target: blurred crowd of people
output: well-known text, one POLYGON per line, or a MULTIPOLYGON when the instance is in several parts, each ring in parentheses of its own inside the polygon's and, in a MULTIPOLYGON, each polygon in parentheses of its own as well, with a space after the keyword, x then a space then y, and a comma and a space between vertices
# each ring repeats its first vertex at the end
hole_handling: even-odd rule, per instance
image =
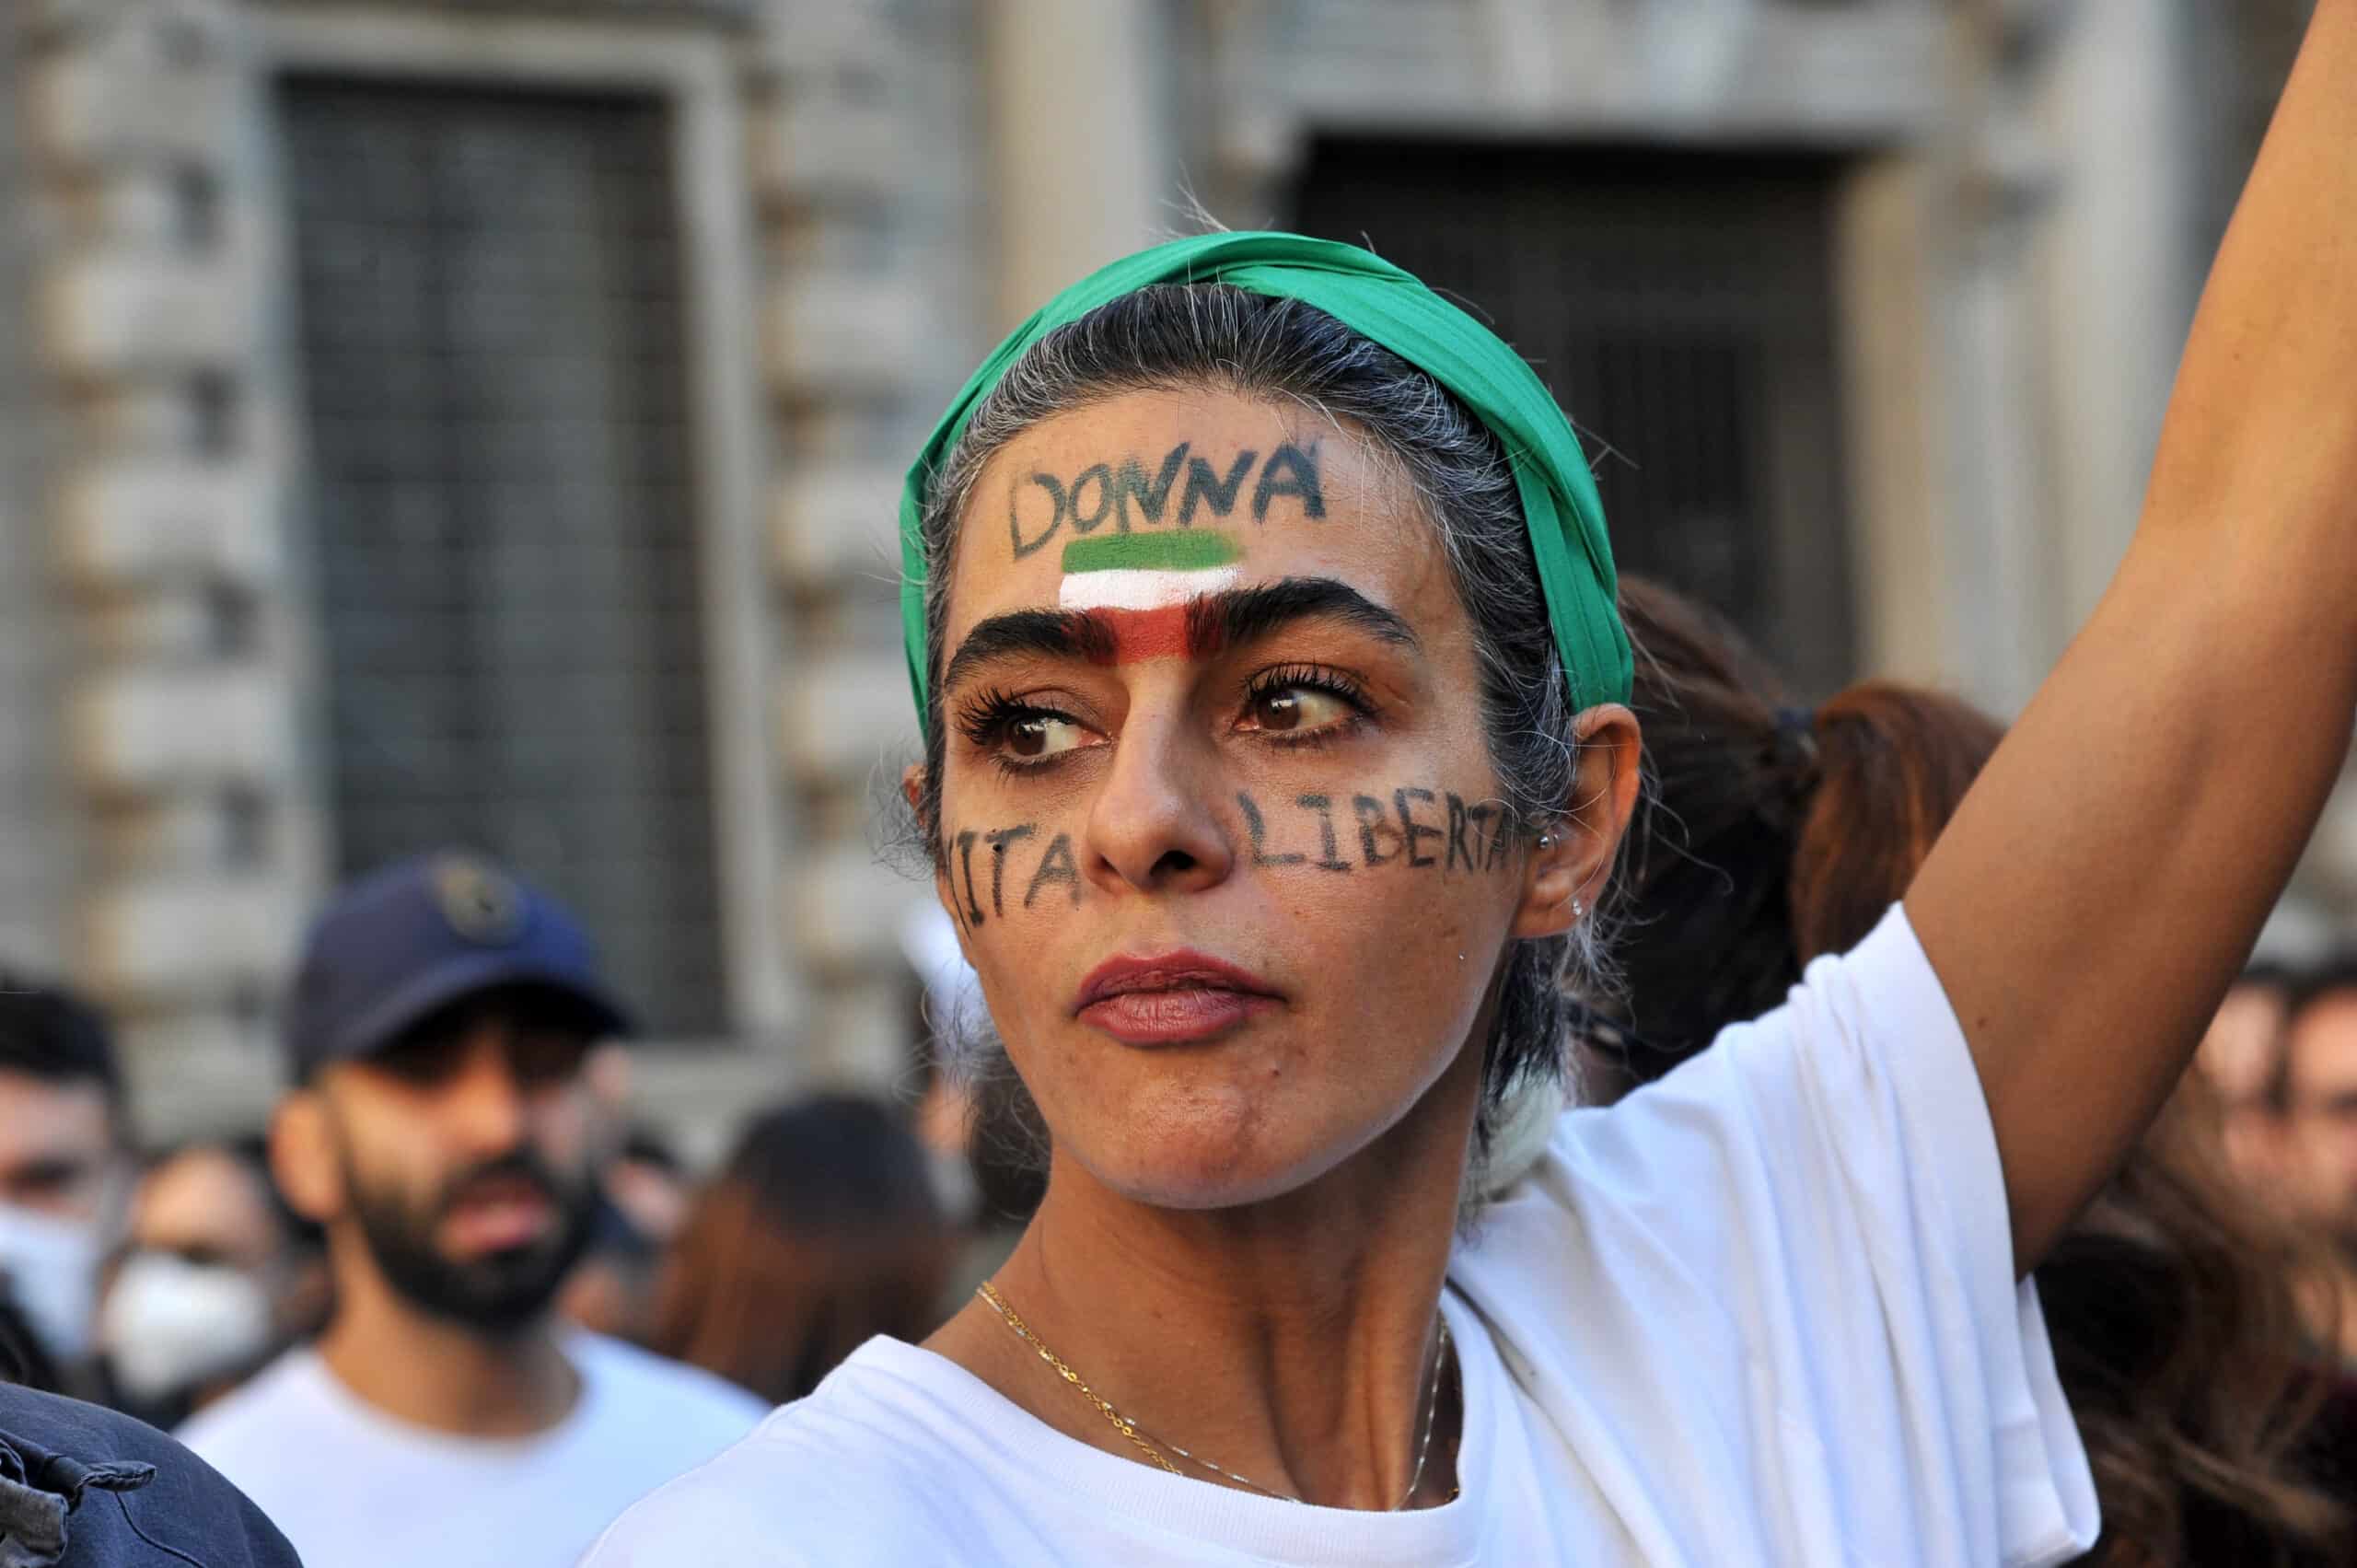
POLYGON ((2357 1368, 2357 950, 2343 949, 2321 962, 2303 967, 2255 965, 2230 992, 2197 1060, 2204 1121, 2215 1127, 2218 1156, 2236 1195, 2257 1223, 2275 1225, 2293 1237, 2298 1253, 2295 1280, 2305 1320, 2321 1353, 2343 1369, 2357 1368))
POLYGON ((341 891, 314 924, 284 1012, 288 1082, 265 1130, 157 1151, 142 1145, 106 1019, 64 987, 16 974, 0 979, 0 1334, 14 1383, 96 1401, 169 1430, 252 1499, 310 1563, 573 1563, 621 1506, 747 1434, 772 1406, 801 1397, 871 1334, 923 1339, 947 1313, 970 1268, 981 1189, 961 1167, 966 1122, 948 1080, 936 1074, 922 1103, 824 1093, 754 1113, 716 1170, 693 1172, 659 1133, 629 1122, 621 1048, 630 1019, 599 974, 587 936, 559 904, 486 861, 449 852, 393 865, 341 891))
MULTIPOLYGON (((315 922, 283 1014, 288 1084, 265 1130, 157 1151, 142 1144, 105 1018, 58 984, 0 976, 0 1342, 16 1384, 81 1396, 170 1430, 254 1501, 312 1564, 573 1562, 623 1505, 748 1434, 771 1407, 804 1397, 873 1334, 922 1342, 1003 1258, 1044 1179, 1021 1156, 1035 1129, 920 1052, 916 1084, 897 1100, 826 1093, 754 1112, 717 1167, 694 1171, 656 1131, 631 1123, 620 1047, 630 1022, 568 912, 500 867, 454 851, 392 865, 342 890, 315 922)), ((2062 1376, 2094 1463, 2114 1562, 2328 1561, 2344 1534, 2357 1406, 2357 947, 2309 969, 2254 966, 2228 997, 2176 1102, 2038 1275, 2062 1376)), ((1651 789, 1631 838, 1619 986, 1584 1012, 1579 1095, 1607 1103, 1666 1075, 1729 1027, 1773 1009, 1809 959, 1853 946, 1900 892, 2003 733, 1996 722, 1942 694, 1874 682, 1803 710, 1724 623, 1667 591, 1631 582, 1621 605, 1636 642, 1651 789), (1698 940, 1721 960, 1695 972, 1698 940)), ((907 946, 931 993, 913 1034, 965 1011, 953 938, 920 923, 907 946)), ((1485 1180, 1511 1184, 1523 1134, 1507 1128, 1490 1149, 1485 1180)))

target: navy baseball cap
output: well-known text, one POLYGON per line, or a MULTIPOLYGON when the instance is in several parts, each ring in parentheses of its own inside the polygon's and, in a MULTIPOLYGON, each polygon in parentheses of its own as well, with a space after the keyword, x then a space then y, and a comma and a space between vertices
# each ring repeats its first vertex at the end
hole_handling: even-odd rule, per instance
POLYGON ((518 986, 542 990, 575 1008, 589 1031, 601 1036, 629 1032, 630 1017, 602 981, 587 934, 558 902, 483 859, 455 851, 398 862, 342 889, 308 930, 284 1021, 285 1045, 298 1082, 324 1064, 372 1056, 440 1009, 482 991, 518 986))

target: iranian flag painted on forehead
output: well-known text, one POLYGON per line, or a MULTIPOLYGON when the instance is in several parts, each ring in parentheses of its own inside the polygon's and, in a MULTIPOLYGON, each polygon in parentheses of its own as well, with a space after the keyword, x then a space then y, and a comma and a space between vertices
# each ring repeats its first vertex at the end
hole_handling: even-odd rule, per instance
POLYGON ((1196 598, 1224 591, 1238 581, 1237 551, 1230 538, 1211 530, 1180 529, 1167 532, 1115 534, 1070 541, 1063 551, 1059 605, 1063 610, 1087 613, 1109 623, 1116 638, 1116 662, 1183 654, 1186 650, 1186 606, 1196 598))

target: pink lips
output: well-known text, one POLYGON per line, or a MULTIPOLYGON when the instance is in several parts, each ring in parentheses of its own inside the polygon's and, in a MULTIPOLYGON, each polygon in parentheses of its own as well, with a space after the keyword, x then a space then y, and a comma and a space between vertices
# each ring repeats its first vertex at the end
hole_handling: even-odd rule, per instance
POLYGON ((1146 1046, 1193 1043, 1213 1039, 1282 1004, 1282 997, 1267 981, 1232 964, 1189 949, 1144 958, 1118 957, 1100 964, 1085 979, 1074 1001, 1074 1016, 1126 1044, 1146 1046))

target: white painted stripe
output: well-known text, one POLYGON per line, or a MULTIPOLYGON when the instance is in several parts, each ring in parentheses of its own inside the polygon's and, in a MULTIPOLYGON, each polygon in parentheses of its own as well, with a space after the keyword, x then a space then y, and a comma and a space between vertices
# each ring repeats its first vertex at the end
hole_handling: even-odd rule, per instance
POLYGON ((1062 609, 1072 611, 1108 609, 1148 610, 1182 603, 1200 596, 1219 593, 1236 585, 1239 573, 1231 565, 1190 571, 1147 569, 1118 569, 1066 575, 1062 581, 1059 602, 1062 609))

